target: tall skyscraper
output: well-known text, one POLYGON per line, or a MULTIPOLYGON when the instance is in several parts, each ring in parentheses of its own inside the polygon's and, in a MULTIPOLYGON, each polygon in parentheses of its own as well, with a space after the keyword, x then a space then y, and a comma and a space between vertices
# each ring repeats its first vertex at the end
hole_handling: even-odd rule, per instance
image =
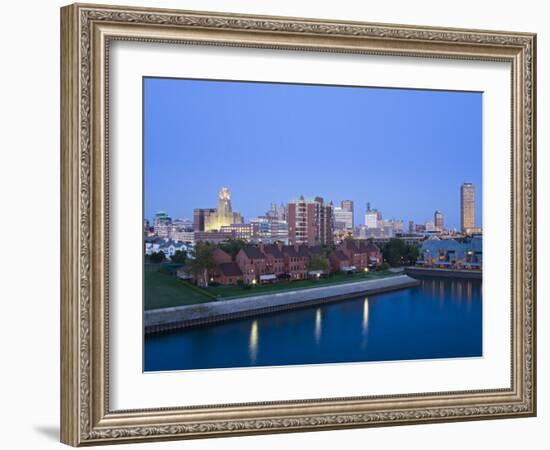
POLYGON ((460 189, 460 225, 462 233, 468 233, 475 228, 475 189, 473 183, 464 183, 460 189))
POLYGON ((333 207, 324 203, 324 201, 320 196, 313 199, 305 199, 302 195, 299 200, 294 200, 288 203, 288 233, 290 245, 299 244, 315 245, 319 244, 324 245, 332 244, 333 240, 333 207))
POLYGON ((205 232, 205 224, 208 219, 210 215, 212 215, 216 212, 216 208, 195 208, 193 216, 194 216, 193 230, 197 232, 205 232))
POLYGON ((336 207, 333 209, 334 221, 334 228, 337 230, 353 230, 353 212, 345 210, 340 207, 336 207))
POLYGON ((172 224, 172 220, 166 212, 160 211, 155 214, 154 223, 154 231, 156 235, 160 237, 167 238, 169 234, 171 225, 172 224))
POLYGON ((222 226, 228 226, 234 224, 239 224, 243 223, 242 217, 238 212, 233 212, 231 202, 231 197, 229 189, 223 186, 219 192, 217 207, 214 213, 205 218, 205 224, 204 222, 205 231, 211 231, 213 230, 220 231, 222 226))
POLYGON ((348 222, 346 227, 350 229, 354 229, 354 202, 351 200, 345 200, 341 201, 341 210, 346 212, 351 213, 351 222, 348 222))
POLYGON ((354 202, 351 200, 345 200, 341 201, 341 208, 346 211, 353 212, 354 210, 354 202))
POLYGON ((409 234, 412 234, 414 231, 414 221, 410 220, 408 223, 408 230, 409 234))
POLYGON ((335 223, 338 222, 342 222, 345 224, 343 228, 347 230, 353 230, 355 223, 353 216, 353 200, 342 200, 340 203, 340 208, 334 208, 334 219, 335 223))
POLYGON ((378 221, 381 220, 381 214, 375 209, 371 209, 370 203, 367 203, 366 207, 365 220, 365 224, 367 229, 377 228, 378 226, 378 221))
POLYGON ((439 231, 443 231, 444 229, 444 217, 442 213, 438 210, 436 210, 434 214, 434 219, 435 229, 439 231))

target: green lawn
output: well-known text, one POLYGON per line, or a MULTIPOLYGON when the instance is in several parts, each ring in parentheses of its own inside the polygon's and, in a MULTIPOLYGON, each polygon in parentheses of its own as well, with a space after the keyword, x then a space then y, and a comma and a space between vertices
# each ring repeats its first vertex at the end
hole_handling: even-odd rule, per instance
POLYGON ((213 300, 208 294, 200 289, 190 285, 186 282, 178 279, 174 276, 159 272, 159 265, 155 264, 145 264, 144 271, 144 306, 145 310, 184 305, 209 302, 213 300))
POLYGON ((350 274, 335 274, 326 278, 292 281, 280 281, 274 284, 258 285, 246 290, 243 286, 210 286, 206 288, 199 288, 185 281, 179 280, 175 276, 160 272, 158 264, 146 264, 144 272, 145 310, 209 302, 217 300, 226 300, 289 290, 305 289, 309 288, 364 280, 375 279, 397 275, 388 271, 350 274))
POLYGON ((265 293, 277 292, 289 290, 305 289, 309 288, 335 284, 347 283, 357 281, 375 279, 397 275, 391 272, 384 271, 380 272, 370 272, 367 274, 362 273, 350 274, 338 274, 332 275, 326 278, 291 281, 280 281, 274 284, 257 285, 250 289, 246 289, 242 286, 209 286, 206 290, 223 300, 264 294, 265 293))

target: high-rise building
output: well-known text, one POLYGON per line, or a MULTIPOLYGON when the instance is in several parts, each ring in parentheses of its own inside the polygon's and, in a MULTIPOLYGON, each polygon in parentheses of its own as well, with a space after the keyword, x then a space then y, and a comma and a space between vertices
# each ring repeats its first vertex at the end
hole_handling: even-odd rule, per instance
POLYGON ((408 230, 409 234, 415 233, 414 232, 414 221, 410 220, 408 223, 408 230))
POLYGON ((468 233, 475 228, 475 189, 473 183, 464 183, 460 189, 460 225, 462 233, 468 233))
POLYGON ((258 225, 259 235, 259 239, 263 243, 273 243, 279 241, 286 243, 288 243, 288 225, 286 221, 268 216, 260 216, 250 219, 250 223, 258 225))
POLYGON ((287 206, 282 203, 281 204, 278 209, 278 220, 287 222, 288 211, 287 210, 287 206))
POLYGON ((351 214, 351 226, 348 228, 353 229, 355 224, 354 223, 354 202, 351 200, 344 200, 342 201, 341 202, 341 208, 343 211, 350 212, 351 214))
POLYGON ((270 210, 266 212, 266 216, 269 217, 277 218, 279 213, 278 210, 278 206, 276 202, 271 202, 270 210))
POLYGON ((160 211, 155 214, 154 223, 154 233, 160 237, 167 238, 170 232, 172 220, 166 212, 160 211))
POLYGON ((382 219, 382 215, 381 212, 376 209, 371 209, 371 207, 370 202, 366 204, 365 223, 367 229, 376 228, 380 227, 379 223, 382 219))
POLYGON ((353 230, 353 212, 345 209, 341 207, 335 207, 333 211, 334 213, 334 228, 337 230, 353 230))
POLYGON ((229 189, 226 187, 222 187, 219 193, 217 206, 214 213, 205 218, 205 231, 220 231, 222 227, 234 224, 239 224, 243 222, 242 217, 239 213, 233 212, 231 202, 231 197, 229 189))
POLYGON ((415 231, 418 233, 425 233, 426 231, 426 225, 424 224, 416 224, 415 227, 415 231))
POLYGON ((375 210, 367 210, 365 214, 365 224, 367 229, 373 228, 377 228, 378 226, 378 219, 379 215, 377 211, 375 210))
POLYGON ((434 214, 434 221, 435 229, 438 231, 443 231, 444 229, 444 217, 442 213, 438 210, 436 210, 434 214))
POLYGON ((195 208, 194 211, 194 216, 193 229, 197 232, 201 232, 205 231, 205 224, 210 215, 214 214, 217 210, 214 208, 195 208))
POLYGON ((324 203, 324 201, 320 196, 313 199, 306 199, 302 196, 297 200, 293 200, 288 203, 288 222, 289 244, 326 245, 333 243, 333 207, 324 203))

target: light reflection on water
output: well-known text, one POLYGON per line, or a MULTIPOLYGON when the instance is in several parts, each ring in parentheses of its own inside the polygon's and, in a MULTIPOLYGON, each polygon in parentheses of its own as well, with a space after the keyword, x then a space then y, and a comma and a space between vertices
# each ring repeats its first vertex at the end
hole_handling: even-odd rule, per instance
POLYGON ((251 362, 255 363, 257 358, 259 337, 258 330, 258 321, 254 320, 251 325, 250 331, 249 344, 249 351, 251 362))
POLYGON ((145 337, 144 369, 148 371, 328 363, 482 356, 482 318, 481 285, 480 281, 427 279, 418 287, 278 313, 145 337))
POLYGON ((368 297, 365 297, 363 305, 363 313, 362 332, 363 336, 366 336, 368 330, 369 310, 369 301, 368 297))
POLYGON ((368 337, 369 311, 369 301, 368 297, 365 297, 363 304, 363 311, 362 330, 362 334, 361 349, 364 349, 363 350, 367 347, 368 337))
POLYGON ((314 331, 316 344, 319 345, 321 339, 322 323, 322 313, 321 308, 316 309, 315 326, 315 333, 314 331))

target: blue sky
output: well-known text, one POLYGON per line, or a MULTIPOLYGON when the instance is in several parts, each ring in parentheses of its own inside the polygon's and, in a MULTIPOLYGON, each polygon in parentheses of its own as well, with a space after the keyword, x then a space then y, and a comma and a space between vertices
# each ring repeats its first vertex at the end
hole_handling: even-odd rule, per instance
POLYGON ((349 199, 355 201, 355 223, 363 223, 366 203, 381 211, 385 219, 395 218, 420 223, 431 220, 436 209, 443 211, 447 228, 459 227, 460 184, 471 181, 476 186, 476 225, 482 225, 482 94, 478 92, 462 92, 197 80, 144 78, 144 215, 149 219, 159 210, 167 211, 173 218, 192 218, 194 207, 215 207, 218 190, 225 185, 231 190, 233 209, 244 215, 246 221, 267 211, 271 202, 284 203, 303 194, 307 197, 321 196, 339 206, 340 200, 349 199))

